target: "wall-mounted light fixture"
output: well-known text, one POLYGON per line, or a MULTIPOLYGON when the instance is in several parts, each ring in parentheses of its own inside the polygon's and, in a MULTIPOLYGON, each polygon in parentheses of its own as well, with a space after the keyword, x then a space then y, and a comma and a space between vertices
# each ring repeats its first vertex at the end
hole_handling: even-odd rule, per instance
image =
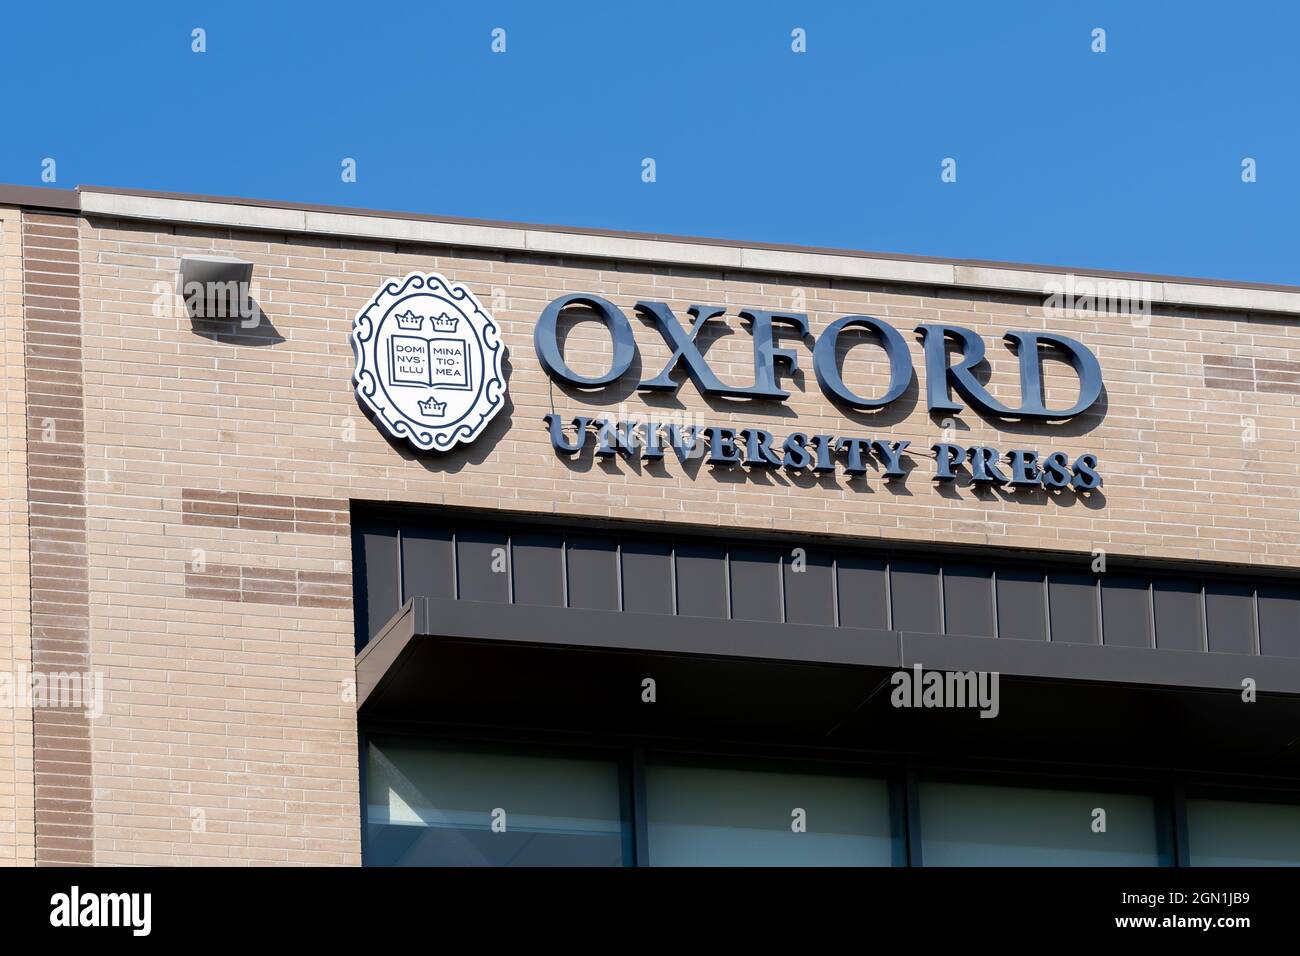
POLYGON ((239 320, 251 318, 255 308, 251 295, 252 263, 232 257, 214 256, 185 256, 181 259, 177 281, 177 293, 182 297, 187 312, 192 319, 221 320, 239 320))

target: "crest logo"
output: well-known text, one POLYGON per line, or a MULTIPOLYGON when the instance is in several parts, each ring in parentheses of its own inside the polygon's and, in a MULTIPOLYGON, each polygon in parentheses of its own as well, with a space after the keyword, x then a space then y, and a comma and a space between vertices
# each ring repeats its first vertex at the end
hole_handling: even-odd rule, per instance
POLYGON ((505 384, 501 366, 504 349, 496 322, 465 285, 449 282, 437 273, 412 272, 403 279, 387 281, 354 319, 351 337, 356 363, 353 378, 359 400, 374 414, 376 422, 393 437, 404 438, 418 449, 444 451, 477 438, 504 404, 505 384))

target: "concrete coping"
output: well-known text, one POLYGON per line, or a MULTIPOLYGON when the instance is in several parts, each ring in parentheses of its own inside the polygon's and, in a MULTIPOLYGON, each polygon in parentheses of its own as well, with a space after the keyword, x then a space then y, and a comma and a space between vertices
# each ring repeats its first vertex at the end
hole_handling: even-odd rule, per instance
POLYGON ((781 275, 797 275, 1043 296, 1072 291, 1160 305, 1291 315, 1300 314, 1300 287, 973 260, 948 260, 916 256, 587 229, 239 199, 82 186, 76 192, 0 185, 0 204, 79 209, 82 214, 133 220, 434 245, 781 275))

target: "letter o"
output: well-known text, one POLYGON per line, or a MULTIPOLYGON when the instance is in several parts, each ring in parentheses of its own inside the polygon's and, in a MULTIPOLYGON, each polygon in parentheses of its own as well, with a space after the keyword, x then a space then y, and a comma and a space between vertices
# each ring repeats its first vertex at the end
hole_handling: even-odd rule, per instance
POLYGON ((536 324, 534 338, 535 349, 542 366, 552 378, 577 388, 598 388, 611 384, 628 371, 637 352, 635 341, 630 323, 618 307, 601 297, 587 293, 574 293, 556 298, 543 311, 536 324), (581 376, 571 370, 564 361, 557 338, 558 321, 562 310, 571 305, 584 305, 595 310, 610 332, 613 348, 613 358, 611 368, 605 375, 594 377, 581 376))
POLYGON ((898 399, 910 384, 912 373, 912 363, 906 342, 896 329, 874 317, 863 315, 849 315, 836 320, 819 336, 814 349, 814 369, 820 387, 827 396, 853 408, 864 409, 880 408, 898 399), (852 327, 861 327, 875 332, 880 338, 890 363, 890 378, 889 387, 884 395, 875 399, 866 399, 851 391, 845 384, 836 360, 837 339, 843 330, 852 327))

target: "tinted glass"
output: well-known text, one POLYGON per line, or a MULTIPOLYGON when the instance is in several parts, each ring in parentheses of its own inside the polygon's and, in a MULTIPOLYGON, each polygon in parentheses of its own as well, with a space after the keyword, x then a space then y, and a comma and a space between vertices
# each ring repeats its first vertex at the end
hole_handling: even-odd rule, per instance
POLYGON ((926 781, 921 784, 920 801, 923 864, 929 866, 1140 866, 1161 864, 1154 799, 1150 796, 926 781), (1097 830, 1097 810, 1104 810, 1104 832, 1097 830))
POLYGON ((367 836, 364 861, 367 865, 492 866, 609 866, 624 863, 624 835, 617 763, 564 757, 432 748, 396 739, 371 740, 367 755, 367 836))
POLYGON ((885 781, 870 778, 652 764, 647 769, 647 795, 649 861, 652 866, 695 865, 720 866, 889 866, 893 858, 889 793, 885 781))
POLYGON ((1195 866, 1300 866, 1300 805, 1188 798, 1187 805, 1190 862, 1195 866))

